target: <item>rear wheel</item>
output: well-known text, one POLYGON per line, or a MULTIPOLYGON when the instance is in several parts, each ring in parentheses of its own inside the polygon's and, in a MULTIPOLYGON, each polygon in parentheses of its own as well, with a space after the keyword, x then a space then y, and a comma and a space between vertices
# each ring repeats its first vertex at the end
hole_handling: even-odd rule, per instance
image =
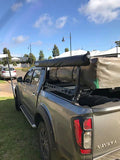
POLYGON ((40 150, 41 160, 51 160, 51 154, 50 156, 51 152, 51 149, 50 144, 49 137, 48 133, 49 134, 45 125, 44 122, 40 122, 38 128, 39 140, 40 146, 40 150))
POLYGON ((18 97, 17 92, 15 94, 15 107, 17 111, 20 111, 20 101, 18 97))

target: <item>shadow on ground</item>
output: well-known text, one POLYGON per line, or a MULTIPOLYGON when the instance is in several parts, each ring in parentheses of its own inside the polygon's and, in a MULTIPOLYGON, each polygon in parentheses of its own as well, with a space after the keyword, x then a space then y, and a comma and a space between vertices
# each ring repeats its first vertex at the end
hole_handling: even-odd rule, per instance
POLYGON ((36 129, 32 129, 24 117, 21 112, 17 112, 15 109, 14 99, 12 98, 0 98, 0 159, 3 160, 40 160, 39 146, 38 142, 38 138, 36 129))

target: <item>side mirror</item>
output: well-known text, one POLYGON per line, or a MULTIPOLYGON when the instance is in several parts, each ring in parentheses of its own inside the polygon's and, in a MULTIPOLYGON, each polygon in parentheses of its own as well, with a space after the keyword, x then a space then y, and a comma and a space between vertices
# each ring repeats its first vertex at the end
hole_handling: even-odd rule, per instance
POLYGON ((25 80, 26 83, 30 83, 31 81, 29 78, 25 80))
POLYGON ((18 77, 17 80, 17 82, 23 82, 22 77, 18 77))

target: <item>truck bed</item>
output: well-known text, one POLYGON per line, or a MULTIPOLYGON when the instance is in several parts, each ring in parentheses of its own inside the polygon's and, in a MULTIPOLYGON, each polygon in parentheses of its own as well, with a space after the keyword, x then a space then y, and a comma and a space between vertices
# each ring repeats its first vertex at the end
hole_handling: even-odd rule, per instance
POLYGON ((79 88, 78 92, 77 89, 77 87, 71 84, 65 83, 55 83, 57 84, 46 82, 44 88, 51 92, 52 92, 62 97, 70 100, 74 102, 72 103, 76 103, 77 102, 78 104, 83 106, 88 105, 86 106, 92 107, 97 105, 104 104, 110 102, 116 102, 120 100, 120 89, 118 88, 113 90, 111 89, 101 89, 95 90, 87 89, 82 86, 82 88, 79 88), (75 93, 77 97, 77 99, 75 102, 75 93))
MULTIPOLYGON (((115 157, 115 159, 118 159, 119 157, 118 152, 120 155, 120 152, 118 151, 113 154, 111 154, 111 152, 119 149, 120 147, 119 132, 120 134, 120 106, 119 89, 115 90, 94 90, 91 92, 81 92, 81 94, 77 102, 74 102, 73 97, 72 95, 67 94, 59 92, 59 90, 56 90, 56 92, 54 87, 53 90, 49 90, 51 91, 49 92, 59 96, 60 97, 65 99, 71 101, 71 104, 78 104, 78 107, 83 108, 89 107, 92 109, 93 127, 94 128, 93 133, 93 158, 96 158, 100 157, 100 160, 107 160, 107 158, 113 160, 112 158, 115 157), (105 155, 103 154, 109 154, 102 157, 99 156, 103 155, 105 155)), ((68 89, 68 93, 67 91, 68 94, 70 89, 74 90, 75 88, 72 86, 64 86, 64 89, 68 89)), ((80 116, 82 116, 80 112, 76 113, 80 116)), ((76 108, 74 105, 73 111, 77 109, 76 108)), ((59 110, 61 107, 60 105, 59 110)))
MULTIPOLYGON (((120 125, 120 101, 118 99, 114 101, 111 101, 111 98, 108 98, 108 97, 105 99, 110 100, 110 101, 108 101, 103 104, 103 103, 99 103, 97 105, 89 106, 88 105, 85 105, 85 103, 87 102, 86 98, 84 99, 84 105, 80 105, 78 104, 76 105, 69 100, 67 96, 66 97, 63 94, 53 91, 52 92, 47 90, 42 92, 41 99, 43 103, 44 103, 45 100, 45 104, 47 102, 47 104, 51 104, 51 106, 52 108, 50 110, 52 110, 53 113, 53 109, 56 113, 53 114, 56 115, 56 120, 54 119, 54 121, 57 121, 58 120, 58 116, 61 119, 61 122, 59 121, 59 125, 60 125, 61 122, 63 122, 63 119, 64 119, 64 124, 62 124, 61 128, 63 127, 65 127, 64 129, 61 129, 64 132, 64 129, 65 129, 66 133, 60 133, 64 136, 67 134, 67 130, 65 128, 67 128, 67 126, 65 127, 66 124, 68 124, 68 122, 66 122, 66 119, 68 119, 68 114, 70 116, 69 119, 72 119, 70 117, 80 116, 79 117, 86 117, 87 115, 91 115, 93 122, 92 122, 92 128, 93 128, 93 141, 92 142, 93 149, 92 150, 93 159, 98 159, 98 160, 113 160, 113 159, 119 159, 120 151, 115 151, 118 150, 120 148, 120 140, 119 141, 120 125), (49 97, 49 99, 46 100, 45 97, 49 97), (88 113, 84 111, 88 111, 88 113), (68 101, 66 101, 66 98, 68 101), (111 153, 111 152, 114 152, 114 153, 111 153), (42 95, 44 95, 44 97, 42 95), (102 155, 102 157, 101 156, 102 155)), ((60 142, 61 144, 64 144, 63 141, 64 138, 60 140, 60 142)), ((105 97, 100 95, 99 97, 101 97, 104 99, 105 97)), ((93 97, 95 97, 95 95, 92 95, 93 97)), ((97 97, 96 100, 98 100, 98 96, 97 97)), ((70 145, 69 142, 66 143, 70 145)), ((56 125, 58 128, 59 126, 56 125)), ((92 101, 91 103, 93 103, 92 101)), ((93 100, 94 98, 92 99, 93 100)))

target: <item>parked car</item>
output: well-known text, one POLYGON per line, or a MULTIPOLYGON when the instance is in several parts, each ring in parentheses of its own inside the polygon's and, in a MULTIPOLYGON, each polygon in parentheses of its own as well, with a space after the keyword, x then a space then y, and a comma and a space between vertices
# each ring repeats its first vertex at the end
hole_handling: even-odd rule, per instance
MULTIPOLYGON (((15 89, 15 97, 16 109, 22 111, 33 128, 38 128, 39 141, 40 145, 40 150, 41 160, 91 160, 95 159, 100 160, 115 160, 120 159, 120 95, 120 90, 94 90, 83 88, 79 84, 81 72, 80 66, 83 66, 89 64, 85 57, 79 56, 75 56, 68 58, 62 58, 51 60, 40 61, 36 62, 36 66, 28 71, 23 80, 21 76, 17 79, 18 83, 15 89), (49 67, 62 67, 64 66, 77 66, 77 83, 69 83, 65 81, 63 83, 59 80, 53 78, 57 75, 55 72, 49 73, 52 71, 47 69, 49 67), (113 99, 113 97, 117 98, 119 99, 113 99), (52 75, 50 78, 50 74, 52 75)), ((64 70, 60 71, 63 72, 64 70)))
MULTIPOLYGON (((1 67, 0 70, 0 78, 3 79, 9 79, 10 77, 9 68, 7 67, 1 67)), ((16 70, 12 67, 10 68, 11 76, 12 78, 16 78, 17 77, 16 70)))

